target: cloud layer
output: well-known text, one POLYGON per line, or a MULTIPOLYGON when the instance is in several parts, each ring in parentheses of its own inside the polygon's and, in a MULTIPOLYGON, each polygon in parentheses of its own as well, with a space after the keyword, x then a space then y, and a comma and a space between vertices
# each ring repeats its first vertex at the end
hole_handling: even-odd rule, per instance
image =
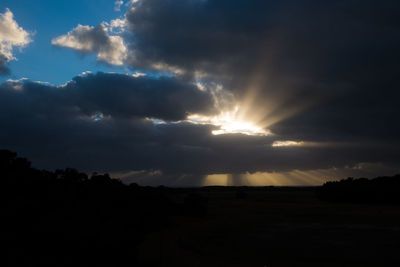
POLYGON ((197 88, 191 84, 175 78, 162 78, 132 77, 127 75, 99 73, 76 77, 66 85, 59 87, 25 80, 21 81, 10 81, 0 86, 0 124, 7 130, 0 133, 0 146, 12 149, 32 158, 37 166, 48 168, 72 166, 90 171, 99 170, 118 172, 123 171, 143 171, 147 174, 157 172, 164 174, 160 179, 185 175, 200 176, 219 173, 275 172, 322 169, 350 166, 355 166, 361 162, 379 162, 383 161, 387 164, 396 164, 400 155, 399 150, 387 143, 383 146, 365 143, 354 144, 328 143, 309 144, 302 146, 286 147, 272 146, 281 137, 276 135, 260 136, 251 136, 239 134, 213 135, 212 131, 219 127, 209 124, 199 124, 186 120, 188 113, 207 114, 211 111, 214 103, 210 94, 197 88), (160 119, 175 122, 164 122, 160 119))

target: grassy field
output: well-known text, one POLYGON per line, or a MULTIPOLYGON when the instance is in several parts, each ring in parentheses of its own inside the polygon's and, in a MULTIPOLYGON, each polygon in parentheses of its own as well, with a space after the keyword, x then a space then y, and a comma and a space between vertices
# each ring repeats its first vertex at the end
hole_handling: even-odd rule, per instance
MULTIPOLYGON (((236 188, 205 188, 195 192, 207 198, 207 213, 202 216, 174 216, 164 229, 150 234, 138 249, 139 259, 141 266, 258 266, 262 267, 293 266, 400 266, 400 208, 395 206, 379 206, 330 203, 319 201, 316 197, 313 189, 291 189, 287 188, 277 189, 244 188, 245 195, 238 197, 236 188)), ((177 202, 181 201, 187 192, 183 191, 173 194, 177 202)))

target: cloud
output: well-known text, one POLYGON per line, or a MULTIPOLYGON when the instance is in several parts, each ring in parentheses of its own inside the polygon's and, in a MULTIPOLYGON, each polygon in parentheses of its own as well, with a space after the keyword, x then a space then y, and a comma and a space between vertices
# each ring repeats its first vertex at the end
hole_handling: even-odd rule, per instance
POLYGON ((176 75, 184 75, 194 80, 214 81, 233 93, 238 102, 246 109, 245 117, 259 116, 260 123, 285 140, 330 140, 350 142, 362 139, 378 143, 387 138, 399 143, 400 128, 395 122, 400 113, 396 100, 399 96, 397 77, 400 39, 399 35, 400 25, 396 12, 400 6, 399 1, 384 1, 377 5, 372 1, 331 1, 324 3, 317 1, 300 2, 291 0, 279 1, 195 1, 179 0, 175 1, 147 0, 139 3, 126 14, 127 27, 135 36, 127 41, 129 53, 127 63, 135 67, 146 68, 160 67, 166 70, 177 69, 176 75))
POLYGON ((9 69, 7 65, 9 61, 9 59, 4 55, 0 54, 0 75, 6 75, 10 73, 9 69))
POLYGON ((147 0, 141 2, 127 12, 126 16, 130 30, 135 34, 133 47, 140 52, 141 60, 159 62, 181 67, 184 65, 186 70, 201 70, 207 73, 233 71, 247 74, 246 69, 253 72, 256 66, 260 66, 262 60, 272 61, 274 67, 266 62, 261 66, 278 72, 289 71, 293 74, 304 75, 309 71, 325 71, 333 65, 332 59, 344 52, 348 55, 354 54, 350 59, 353 65, 360 62, 352 60, 372 48, 371 53, 382 48, 372 46, 372 39, 381 37, 382 45, 394 45, 387 42, 397 40, 396 29, 398 25, 394 11, 399 4, 395 1, 387 1, 377 6, 373 5, 373 1, 333 1, 323 4, 316 1, 301 3, 292 0, 276 1, 256 1, 250 2, 242 0, 233 2, 226 0, 219 1, 187 0, 168 1, 158 0, 147 0), (363 49, 357 49, 364 43, 368 46, 363 49), (296 69, 302 65, 305 69, 296 69), (309 64, 305 59, 312 60, 309 64), (346 16, 341 15, 346 11, 346 16), (322 63, 328 63, 327 67, 322 63))
POLYGON ((126 20, 124 19, 117 19, 113 20, 109 23, 105 23, 103 22, 104 25, 108 26, 108 30, 111 32, 121 33, 125 30, 126 24, 126 20))
POLYGON ((69 48, 84 53, 95 53, 98 60, 113 65, 123 65, 127 55, 127 50, 123 38, 117 35, 110 35, 108 29, 105 24, 101 24, 95 27, 89 26, 79 25, 71 31, 64 35, 52 39, 52 44, 55 46, 69 48))
MULTIPOLYGON (((98 113, 112 117, 132 119, 137 118, 154 118, 169 121, 176 121, 185 119, 190 113, 210 113, 213 109, 214 104, 211 95, 207 92, 201 91, 194 85, 178 79, 165 77, 155 78, 144 76, 134 76, 119 74, 93 73, 85 73, 84 75, 75 77, 65 85, 57 87, 42 83, 25 80, 19 81, 10 81, 3 85, 3 93, 20 92, 20 96, 30 101, 41 99, 52 105, 47 108, 58 110, 65 108, 77 109, 82 116, 90 117, 98 113)), ((23 109, 31 108, 34 113, 38 107, 32 104, 23 109)))
POLYGON ((117 0, 119 1, 115 1, 114 4, 114 10, 117 11, 121 11, 121 6, 125 3, 121 0, 117 0))
POLYGON ((126 6, 131 7, 132 7, 140 2, 140 0, 129 0, 126 4, 126 6))
POLYGON ((31 42, 31 38, 30 34, 21 27, 18 24, 15 20, 12 12, 8 8, 4 13, 0 14, 0 75, 9 74, 8 63, 13 60, 17 60, 16 59, 13 54, 13 49, 16 47, 21 48, 26 46, 31 42))
POLYGON ((265 172, 222 174, 203 175, 189 174, 173 175, 165 174, 159 171, 140 171, 120 172, 112 173, 112 177, 117 177, 127 184, 133 183, 137 183, 142 185, 159 186, 160 184, 173 187, 219 186, 283 186, 311 186, 320 185, 325 182, 330 181, 335 181, 339 179, 344 179, 348 177, 357 177, 374 178, 378 175, 382 176, 395 174, 399 169, 394 166, 390 167, 382 164, 377 163, 369 164, 361 163, 351 167, 347 166, 340 168, 317 169, 304 171, 295 170, 279 172, 265 172))
POLYGON ((18 81, 9 81, 0 85, 0 123, 6 130, 0 132, 0 147, 11 149, 31 158, 35 166, 42 168, 60 168, 71 166, 88 171, 106 171, 113 172, 132 171, 148 173, 162 173, 162 175, 152 175, 158 181, 175 177, 197 178, 212 174, 234 174, 264 172, 286 172, 296 170, 302 171, 355 166, 361 162, 383 163, 395 166, 400 158, 400 150, 389 142, 378 146, 366 142, 358 144, 342 144, 336 143, 310 146, 274 147, 274 142, 282 139, 276 135, 254 136, 238 134, 216 135, 211 133, 219 127, 211 124, 199 124, 185 120, 190 113, 208 114, 215 104, 207 91, 201 91, 191 83, 177 78, 169 78, 133 77, 129 75, 97 73, 78 76, 64 86, 58 87, 26 80, 18 81), (159 120, 148 120, 149 116, 159 120))

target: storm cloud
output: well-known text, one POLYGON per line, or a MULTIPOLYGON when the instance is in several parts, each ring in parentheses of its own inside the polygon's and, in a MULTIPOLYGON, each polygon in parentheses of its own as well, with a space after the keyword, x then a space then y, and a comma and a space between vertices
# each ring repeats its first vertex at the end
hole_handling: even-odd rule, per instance
POLYGON ((146 64, 150 67, 157 63, 183 70, 197 78, 216 80, 224 85, 224 89, 234 92, 239 102, 244 100, 249 93, 257 95, 251 100, 249 114, 264 106, 264 120, 272 131, 287 139, 357 141, 361 139, 374 143, 390 140, 397 147, 400 130, 396 119, 400 114, 397 102, 399 98, 398 81, 399 68, 400 22, 397 15, 400 7, 398 1, 383 1, 378 4, 374 1, 254 1, 171 1, 150 0, 143 1, 125 15, 129 28, 135 35, 131 43, 131 50, 138 60, 132 64, 146 64), (273 117, 282 117, 278 121, 273 117))

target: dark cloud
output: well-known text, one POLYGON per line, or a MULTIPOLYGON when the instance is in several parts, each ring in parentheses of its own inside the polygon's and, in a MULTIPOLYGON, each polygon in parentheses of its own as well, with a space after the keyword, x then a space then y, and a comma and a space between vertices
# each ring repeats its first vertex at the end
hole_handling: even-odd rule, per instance
POLYGON ((60 87, 51 86, 43 83, 26 82, 11 82, 3 84, 2 94, 6 94, 1 101, 4 109, 16 109, 17 104, 24 112, 43 113, 47 116, 65 116, 63 112, 70 111, 83 116, 93 116, 100 113, 105 116, 129 118, 154 118, 166 120, 183 120, 190 113, 209 113, 213 111, 213 100, 210 94, 199 90, 196 86, 174 78, 161 77, 157 78, 143 77, 133 77, 128 75, 99 73, 80 76, 74 78, 64 86, 60 87), (7 102, 7 97, 15 98, 15 102, 7 102))
POLYGON ((273 71, 286 76, 288 71, 303 76, 307 74, 336 74, 332 71, 340 72, 344 75, 350 67, 359 67, 369 61, 379 61, 383 64, 392 59, 386 56, 397 52, 395 41, 399 42, 397 12, 400 4, 396 1, 382 1, 379 5, 372 1, 347 1, 341 0, 320 2, 320 1, 250 1, 241 0, 233 2, 226 0, 219 1, 185 0, 170 1, 156 0, 146 0, 127 13, 128 25, 134 34, 133 51, 145 62, 163 62, 190 70, 221 71, 223 75, 227 71, 242 73, 253 72, 258 67, 268 67, 268 71, 273 71), (347 64, 343 67, 342 60, 346 60, 347 64))
POLYGON ((400 114, 397 102, 399 96, 398 81, 400 50, 400 21, 397 14, 400 9, 399 1, 361 1, 357 0, 313 1, 192 1, 180 0, 176 1, 146 0, 127 13, 128 26, 134 34, 131 50, 139 60, 132 64, 152 66, 156 61, 182 69, 189 73, 202 73, 208 79, 213 79, 223 84, 225 89, 233 91, 240 102, 252 89, 258 94, 251 103, 255 111, 259 107, 275 107, 265 112, 265 120, 284 114, 291 110, 299 110, 271 125, 273 131, 287 138, 301 138, 319 140, 337 140, 348 141, 360 138, 368 139, 374 143, 388 138, 397 140, 400 132, 396 119, 400 114))
POLYGON ((84 113, 88 114, 92 114, 97 111, 101 111, 105 115, 110 115, 116 117, 147 117, 168 120, 184 120, 189 113, 198 113, 209 114, 213 112, 213 100, 210 94, 200 90, 193 84, 174 78, 161 77, 159 78, 153 78, 144 76, 138 77, 131 77, 126 75, 97 73, 99 74, 74 78, 64 89, 66 96, 71 102, 75 102, 84 113))
POLYGON ((0 54, 0 75, 7 75, 11 72, 10 71, 8 67, 8 62, 9 62, 7 58, 3 55, 0 54))
POLYGON ((221 135, 212 135, 211 131, 218 127, 211 125, 199 125, 187 122, 155 123, 144 118, 152 116, 156 118, 184 118, 186 113, 191 110, 201 111, 202 107, 209 110, 206 94, 187 84, 184 95, 185 99, 176 98, 175 94, 184 83, 174 78, 135 78, 124 75, 99 73, 75 78, 65 86, 59 87, 26 81, 10 82, 0 85, 0 124, 4 130, 0 132, 0 147, 11 149, 31 158, 36 166, 50 168, 71 166, 90 171, 143 171, 153 177, 153 181, 184 177, 189 185, 189 177, 197 177, 193 182, 208 174, 219 173, 243 173, 247 172, 305 170, 336 167, 353 166, 360 162, 383 162, 395 164, 400 157, 398 148, 377 147, 366 144, 356 145, 352 144, 294 147, 271 147, 273 142, 281 136, 251 136, 239 134, 221 135), (184 111, 167 116, 167 109, 184 111), (191 106, 186 106, 180 102, 191 98, 191 106), (134 100, 139 100, 146 105, 135 106, 134 100), (193 89, 192 96, 185 95, 193 89), (158 110, 163 110, 162 115, 158 116, 158 110), (163 95, 164 101, 156 100, 163 95), (102 111, 103 117, 95 116, 102 111))
POLYGON ((269 7, 277 4, 253 1, 251 3, 242 1, 165 1, 151 0, 144 1, 126 14, 129 29, 135 34, 131 49, 137 59, 136 64, 151 64, 160 62, 181 67, 187 71, 204 70, 208 72, 217 71, 221 74, 235 65, 247 64, 250 57, 259 54, 260 48, 264 46, 262 42, 268 29, 264 28, 271 22, 268 15, 272 13, 269 7))

